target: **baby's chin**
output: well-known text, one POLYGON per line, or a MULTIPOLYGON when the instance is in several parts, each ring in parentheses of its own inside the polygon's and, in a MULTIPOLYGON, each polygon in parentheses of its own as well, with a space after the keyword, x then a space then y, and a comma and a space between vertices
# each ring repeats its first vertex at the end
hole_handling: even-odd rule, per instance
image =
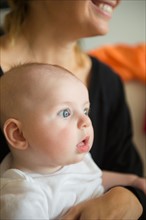
POLYGON ((77 157, 73 159, 68 165, 69 165, 81 162, 84 158, 85 156, 88 152, 84 153, 81 153, 76 156, 77 157))

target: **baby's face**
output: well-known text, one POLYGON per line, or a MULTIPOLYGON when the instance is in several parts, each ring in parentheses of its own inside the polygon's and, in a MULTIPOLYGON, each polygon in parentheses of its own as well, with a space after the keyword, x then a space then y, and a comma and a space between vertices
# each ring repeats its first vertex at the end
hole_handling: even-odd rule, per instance
POLYGON ((73 163, 79 162, 83 157, 91 148, 93 141, 93 130, 91 122, 88 116, 90 106, 89 101, 88 92, 85 86, 79 81, 71 77, 65 77, 65 79, 53 80, 44 83, 42 91, 38 89, 39 97, 42 97, 38 102, 34 104, 34 108, 31 112, 30 110, 29 113, 25 119, 23 125, 24 131, 27 137, 30 148, 36 158, 41 161, 41 163, 53 168, 73 163))

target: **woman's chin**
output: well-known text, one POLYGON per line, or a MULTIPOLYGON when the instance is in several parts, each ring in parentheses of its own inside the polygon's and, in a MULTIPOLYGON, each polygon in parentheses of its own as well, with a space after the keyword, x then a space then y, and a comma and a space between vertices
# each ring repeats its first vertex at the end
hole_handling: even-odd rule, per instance
POLYGON ((100 25, 99 27, 99 24, 97 28, 97 26, 91 27, 93 28, 89 31, 88 32, 88 36, 85 37, 93 37, 106 35, 109 31, 109 29, 108 25, 100 25))

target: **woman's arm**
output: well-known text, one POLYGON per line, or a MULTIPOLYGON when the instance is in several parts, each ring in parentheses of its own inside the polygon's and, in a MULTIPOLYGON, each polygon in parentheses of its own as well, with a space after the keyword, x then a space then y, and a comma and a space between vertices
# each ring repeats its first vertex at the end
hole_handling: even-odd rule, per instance
POLYGON ((106 220, 113 219, 128 220, 126 219, 138 220, 141 215, 143 210, 141 205, 139 201, 135 195, 129 190, 123 187, 114 187, 107 192, 103 195, 97 198, 86 201, 81 203, 70 209, 70 211, 61 219, 64 220, 70 219, 73 220, 80 220, 91 219, 98 220, 102 219, 106 220))
POLYGON ((146 179, 144 178, 142 178, 134 174, 128 174, 113 172, 107 171, 103 171, 103 175, 102 177, 103 181, 103 185, 105 190, 106 191, 111 188, 115 186, 132 186, 137 188, 141 190, 146 194, 146 179))

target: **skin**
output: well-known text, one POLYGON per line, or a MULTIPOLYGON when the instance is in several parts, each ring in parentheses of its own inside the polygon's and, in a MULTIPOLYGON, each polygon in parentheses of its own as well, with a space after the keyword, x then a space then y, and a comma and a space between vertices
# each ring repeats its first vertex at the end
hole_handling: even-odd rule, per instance
POLYGON ((104 187, 106 191, 113 187, 118 185, 121 186, 131 186, 141 189, 146 195, 146 179, 133 174, 128 174, 113 172, 107 171, 103 171, 103 177, 102 175, 103 183, 104 187))
POLYGON ((130 219, 135 220, 139 218, 139 212, 141 212, 142 211, 140 206, 135 206, 136 202, 137 204, 137 199, 132 193, 125 189, 121 187, 115 187, 103 195, 97 198, 83 202, 76 206, 71 209, 61 220, 83 220, 87 219, 100 220, 106 219, 104 220, 122 219, 126 219, 124 220, 130 219), (125 206, 131 207, 135 207, 132 212, 125 212, 125 206), (125 198, 127 196, 126 204, 125 203, 125 198), (117 198, 118 198, 119 202, 117 202, 117 198), (129 196, 128 198, 127 193, 129 196))
POLYGON ((12 70, 3 77, 1 83, 2 105, 6 106, 4 111, 7 119, 4 123, 4 133, 9 143, 13 158, 11 167, 30 172, 38 172, 43 173, 54 172, 60 169, 61 167, 81 161, 85 155, 91 148, 93 141, 93 129, 91 121, 88 115, 90 106, 88 93, 87 89, 83 83, 65 70, 56 67, 52 67, 44 65, 27 65, 27 66, 12 70), (10 105, 6 100, 10 100, 13 99, 13 101, 10 105), (13 111, 10 109, 16 109, 13 111))
MULTIPOLYGON (((83 53, 79 54, 83 64, 79 65, 77 56, 75 50, 76 41, 81 38, 98 35, 103 35, 107 33, 109 29, 109 22, 111 18, 95 8, 90 0, 80 1, 65 1, 61 0, 55 1, 43 1, 38 1, 30 1, 30 12, 19 34, 13 43, 10 42, 8 34, 1 38, 0 42, 1 60, 1 66, 4 71, 8 71, 12 65, 27 62, 39 62, 57 64, 66 68, 72 72, 88 87, 90 79, 91 62, 87 55, 83 53)), ((84 216, 84 219, 88 219, 89 214, 93 214, 95 219, 104 219, 107 208, 110 215, 114 214, 115 219, 128 219, 127 217, 131 216, 136 220, 141 214, 142 208, 136 197, 129 191, 123 188, 122 192, 118 190, 118 200, 114 200, 110 203, 110 199, 114 198, 115 191, 110 191, 109 201, 106 194, 101 198, 105 198, 104 202, 100 198, 83 203, 83 207, 79 205, 75 207, 79 216, 84 216), (129 200, 131 205, 130 208, 126 205, 129 200), (123 209, 121 211, 121 204, 123 209), (98 208, 98 214, 97 211, 97 206, 98 208)), ((75 215, 72 215, 72 220, 77 219, 75 215)), ((113 1, 110 0, 106 0, 109 4, 113 1)), ((114 2, 118 4, 119 0, 114 2)))

